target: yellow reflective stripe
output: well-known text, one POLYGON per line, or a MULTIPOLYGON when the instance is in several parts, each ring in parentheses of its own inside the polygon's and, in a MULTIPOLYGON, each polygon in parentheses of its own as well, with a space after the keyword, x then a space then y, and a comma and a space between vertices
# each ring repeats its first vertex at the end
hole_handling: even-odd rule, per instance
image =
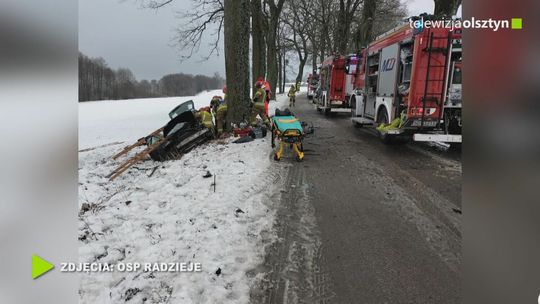
POLYGON ((288 123, 292 123, 298 121, 298 119, 294 118, 292 119, 278 119, 277 118, 278 122, 288 123))

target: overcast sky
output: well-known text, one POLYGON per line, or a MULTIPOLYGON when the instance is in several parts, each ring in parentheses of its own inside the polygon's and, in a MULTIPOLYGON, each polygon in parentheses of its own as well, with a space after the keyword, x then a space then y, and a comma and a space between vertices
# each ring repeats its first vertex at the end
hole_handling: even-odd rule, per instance
MULTIPOLYGON (((201 56, 196 55, 191 59, 180 62, 178 50, 171 46, 175 27, 181 23, 176 17, 178 12, 183 12, 190 8, 190 0, 175 0, 169 5, 158 10, 142 9, 135 0, 79 0, 79 50, 85 54, 94 57, 103 57, 112 68, 125 67, 130 68, 138 79, 158 79, 167 74, 174 73, 180 73, 212 75, 217 72, 224 76, 225 72, 223 52, 219 57, 215 56, 205 62, 201 62, 201 56)), ((406 0, 410 15, 417 15, 423 12, 433 12, 433 0, 406 0)), ((205 46, 210 42, 210 38, 206 37, 201 48, 202 55, 206 55, 205 46)))

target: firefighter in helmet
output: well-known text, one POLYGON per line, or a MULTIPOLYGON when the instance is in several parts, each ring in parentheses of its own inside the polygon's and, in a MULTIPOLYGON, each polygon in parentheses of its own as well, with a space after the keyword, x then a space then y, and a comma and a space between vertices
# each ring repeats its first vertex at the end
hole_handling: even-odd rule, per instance
POLYGON ((217 135, 219 136, 224 133, 224 129, 227 113, 227 106, 226 99, 221 99, 219 104, 215 112, 216 118, 217 135))
MULTIPOLYGON (((222 96, 214 96, 210 102, 210 106, 211 110, 215 117, 216 125, 216 131, 218 136, 219 136, 223 133, 224 129, 225 121, 227 113, 227 106, 226 99, 221 97, 222 96)), ((226 97, 227 90, 224 86, 223 91, 226 97)))
POLYGON ((288 96, 290 100, 289 105, 289 107, 294 107, 295 105, 295 97, 296 91, 297 91, 295 86, 293 85, 292 84, 288 93, 288 96))
POLYGON ((218 95, 214 96, 213 96, 210 103, 210 107, 214 113, 216 113, 218 106, 221 104, 222 100, 221 96, 216 96, 218 95))
POLYGON ((266 92, 263 87, 263 83, 259 81, 255 85, 255 92, 254 94, 250 122, 252 126, 257 126, 257 114, 262 118, 265 125, 269 128, 270 122, 265 110, 266 92))

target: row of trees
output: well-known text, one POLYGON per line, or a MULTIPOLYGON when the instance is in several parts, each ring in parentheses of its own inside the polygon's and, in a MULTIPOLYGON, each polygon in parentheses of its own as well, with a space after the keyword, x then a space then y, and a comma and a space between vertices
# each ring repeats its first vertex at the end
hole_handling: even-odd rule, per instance
POLYGON ((212 77, 202 75, 176 74, 170 74, 163 77, 159 80, 144 80, 138 81, 130 69, 124 68, 120 68, 115 70, 109 67, 103 58, 91 58, 79 52, 79 101, 106 100, 175 96, 187 96, 194 95, 201 91, 221 88, 224 84, 224 79, 217 73, 212 77))
MULTIPOLYGON (((249 111, 249 90, 255 80, 260 76, 265 77, 270 83, 275 97, 276 89, 283 91, 286 77, 286 68, 290 60, 298 63, 296 82, 301 81, 304 74, 305 65, 310 62, 313 69, 329 55, 355 53, 372 41, 375 36, 397 25, 406 17, 406 9, 400 0, 191 0, 192 8, 181 15, 181 23, 177 32, 178 45, 186 54, 188 58, 198 53, 201 49, 202 37, 208 32, 214 39, 203 56, 207 57, 219 52, 220 39, 224 39, 227 84, 229 88, 229 121, 239 122, 246 118, 249 111)), ((450 16, 455 14, 462 0, 434 0, 436 17, 450 16)), ((141 0, 137 1, 148 8, 157 9, 175 2, 175 0, 141 0)))

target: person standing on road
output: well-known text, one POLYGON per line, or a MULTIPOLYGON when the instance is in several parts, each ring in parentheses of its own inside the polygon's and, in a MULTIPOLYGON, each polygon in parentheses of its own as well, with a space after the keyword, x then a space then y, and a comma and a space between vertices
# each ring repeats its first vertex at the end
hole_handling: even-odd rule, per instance
POLYGON ((289 107, 294 107, 295 105, 295 97, 296 91, 297 91, 295 86, 293 85, 292 84, 288 93, 288 96, 290 100, 289 105, 289 107))
POLYGON ((250 123, 253 127, 257 125, 257 114, 262 118, 265 125, 269 128, 270 122, 265 110, 266 92, 263 87, 263 83, 259 81, 255 85, 255 90, 252 107, 250 123))

